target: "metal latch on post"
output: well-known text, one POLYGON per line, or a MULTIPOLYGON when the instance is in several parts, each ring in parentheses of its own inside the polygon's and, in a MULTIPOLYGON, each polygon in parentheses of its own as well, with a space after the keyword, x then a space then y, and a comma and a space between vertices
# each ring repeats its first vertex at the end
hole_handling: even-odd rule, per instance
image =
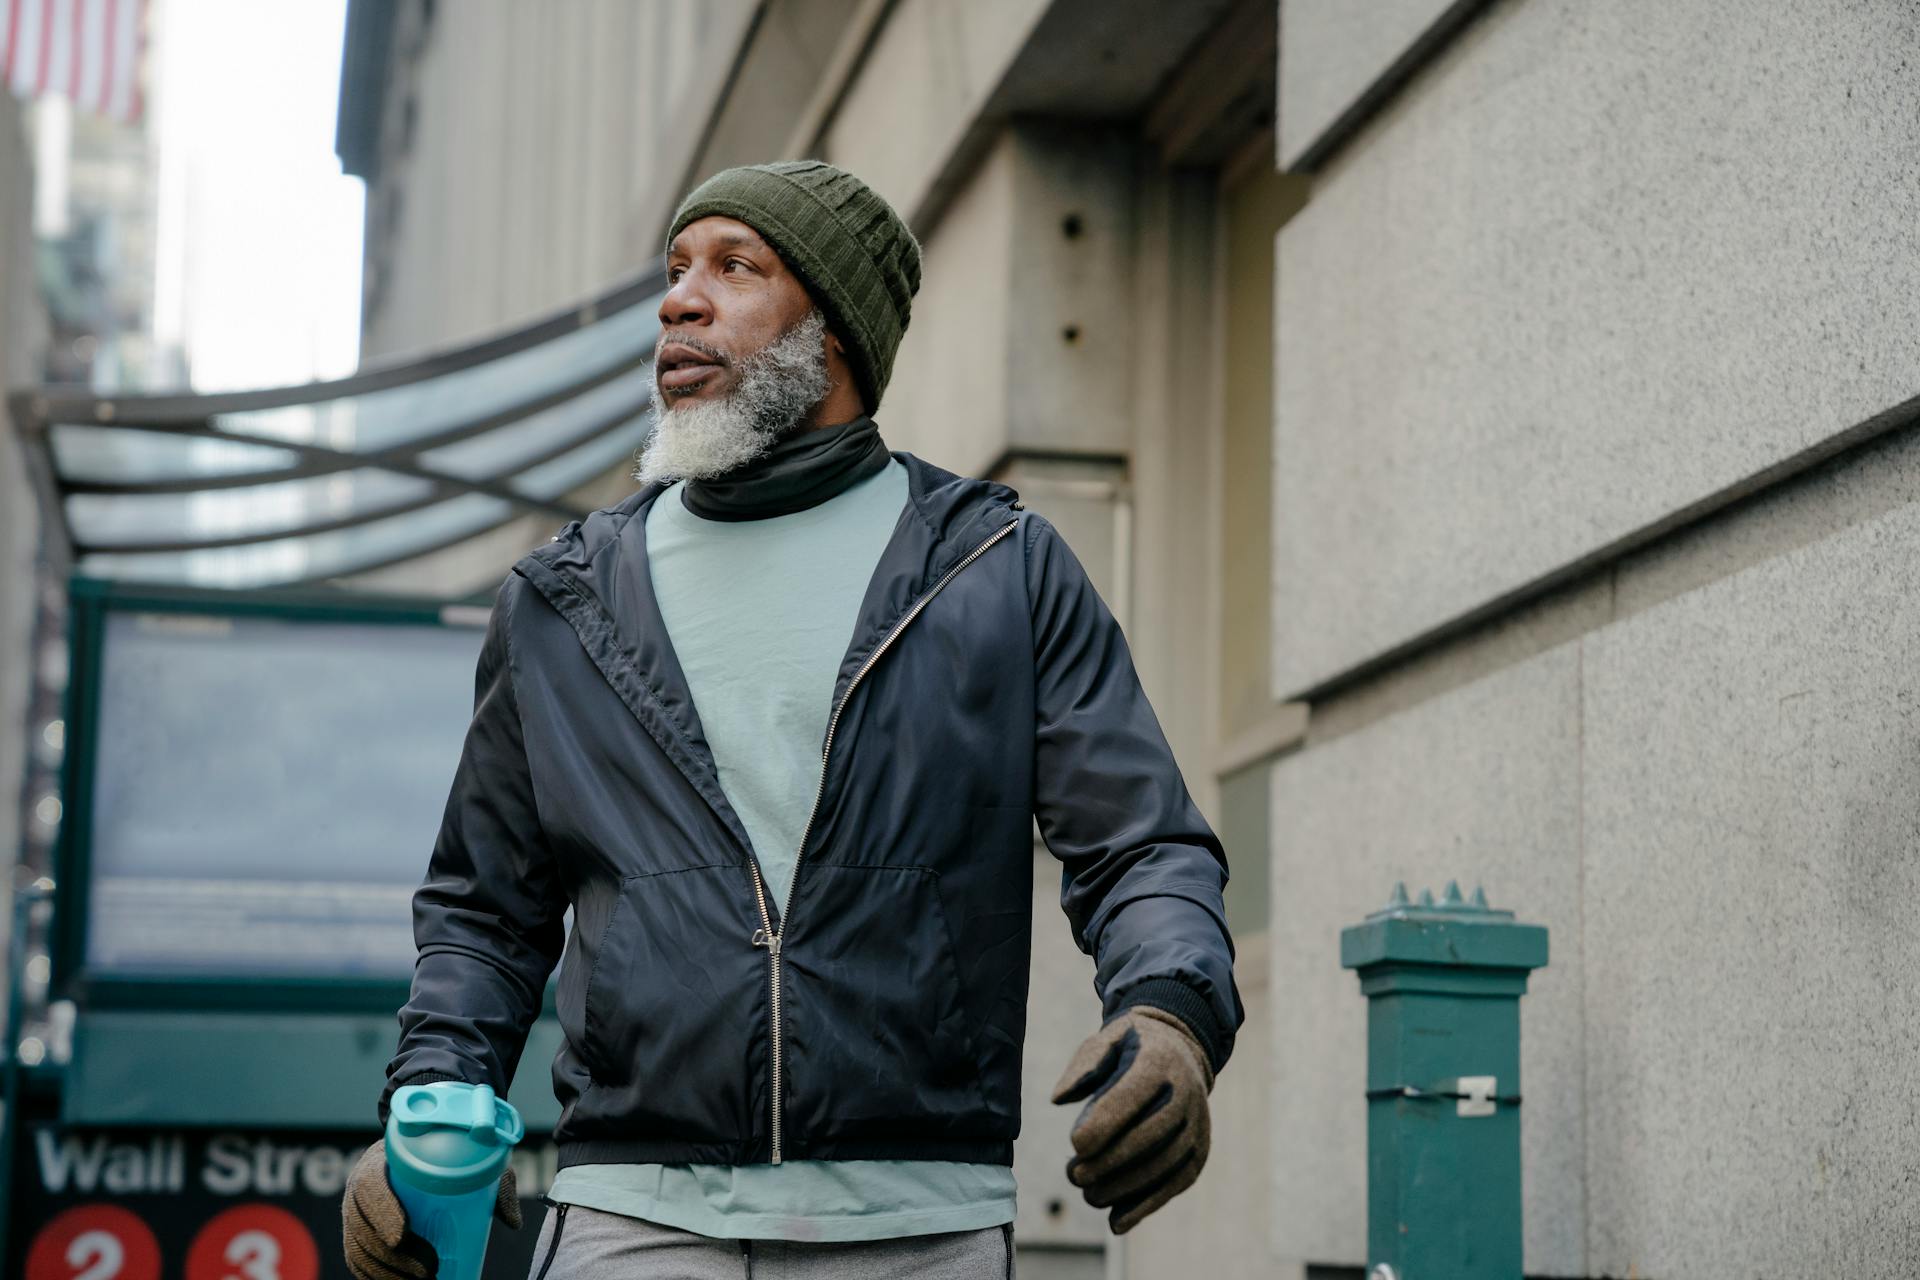
POLYGON ((1499 1096, 1496 1076, 1463 1076, 1452 1082, 1429 1087, 1398 1085, 1368 1090, 1366 1096, 1369 1100, 1399 1098, 1453 1101, 1457 1102, 1456 1115, 1466 1118, 1494 1116, 1500 1105, 1518 1106, 1522 1099, 1518 1094, 1499 1096))
POLYGON ((1482 1117, 1495 1115, 1497 1108, 1497 1078, 1492 1076, 1464 1076, 1459 1079, 1457 1114, 1461 1117, 1482 1117))

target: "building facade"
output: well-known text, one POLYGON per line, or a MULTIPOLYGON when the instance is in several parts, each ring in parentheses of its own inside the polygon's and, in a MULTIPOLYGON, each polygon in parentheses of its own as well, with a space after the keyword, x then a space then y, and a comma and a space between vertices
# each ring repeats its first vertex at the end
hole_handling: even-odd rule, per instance
MULTIPOLYGON (((15 730, 0 734, 0 866, 16 867, 35 798, 21 796, 30 742, 19 728, 29 723, 29 700, 33 695, 33 631, 39 604, 34 586, 40 527, 37 500, 7 414, 0 409, 0 580, 11 588, 0 592, 0 721, 15 730)), ((33 165, 20 102, 0 91, 0 386, 19 386, 38 379, 46 355, 49 323, 35 271, 33 224, 33 165)), ((10 931, 11 911, 0 929, 10 931)))
MULTIPOLYGON (((0 94, 0 393, 49 384, 128 389, 180 381, 179 353, 154 340, 156 146, 150 119, 138 105, 150 85, 146 55, 149 14, 166 12, 165 0, 144 0, 120 9, 118 23, 87 24, 83 50, 66 44, 67 31, 50 32, 49 43, 24 42, 64 56, 49 59, 50 81, 16 57, 0 94), (102 42, 114 42, 121 69, 111 76, 101 67, 102 42), (56 72, 70 65, 81 78, 76 86, 56 72)), ((0 405, 0 684, 0 816, 0 861, 14 890, 47 877, 64 809, 58 775, 64 749, 66 556, 46 535, 45 487, 17 436, 19 423, 0 405)), ((44 1002, 49 974, 45 955, 36 954, 29 939, 27 963, 17 976, 0 960, 0 977, 21 979, 29 1007, 44 1002)), ((21 1051, 28 1057, 45 1051, 37 1033, 21 1051)), ((25 25, 30 6, 16 5, 10 17, 25 25)), ((15 915, 10 901, 0 932, 9 931, 15 915)))
MULTIPOLYGON (((1911 87, 1920 16, 1905 0, 1853 0, 1820 8, 1562 0, 989 0, 662 0, 522 6, 413 0, 395 7, 383 103, 356 107, 369 184, 368 353, 440 346, 562 307, 651 259, 679 194, 727 163, 816 155, 860 173, 908 217, 926 247, 925 280, 879 423, 892 446, 1013 485, 1061 525, 1125 626, 1147 691, 1233 866, 1228 898, 1249 1022, 1214 1095, 1215 1147, 1202 1183, 1119 1243, 1060 1176, 1067 1119, 1043 1091, 1097 1015, 1086 958, 1040 923, 1020 1170, 1022 1274, 1354 1276, 1365 1255, 1364 1002, 1337 958, 1337 932, 1383 902, 1392 883, 1482 882, 1495 903, 1551 928, 1553 959, 1523 1003, 1527 1270, 1539 1276, 1905 1274, 1915 1254, 1903 1069, 1920 1047, 1920 949, 1905 913, 1920 886, 1914 590, 1920 491, 1920 122, 1911 87)), ((1035 845, 1036 920, 1057 919, 1051 857, 1035 845)), ((497 580, 515 548, 464 572, 497 580)))

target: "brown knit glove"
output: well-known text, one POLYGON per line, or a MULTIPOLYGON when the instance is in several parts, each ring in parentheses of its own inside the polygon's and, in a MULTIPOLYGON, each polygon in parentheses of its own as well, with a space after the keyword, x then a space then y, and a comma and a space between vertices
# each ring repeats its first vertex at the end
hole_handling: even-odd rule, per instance
POLYGON ((1055 1104, 1088 1099, 1070 1133, 1076 1156, 1066 1164, 1067 1175, 1093 1207, 1111 1207, 1110 1226, 1114 1234, 1123 1234, 1197 1180, 1210 1147, 1210 1116, 1207 1099, 1215 1078, 1202 1044, 1176 1015, 1151 1006, 1133 1006, 1109 1021, 1079 1047, 1052 1093, 1055 1104))
MULTIPOLYGON (((359 1280, 436 1280, 439 1259, 431 1243, 407 1227, 404 1209, 388 1182, 384 1139, 369 1146, 350 1171, 343 1198, 343 1244, 348 1271, 359 1280)), ((509 1164, 502 1174, 495 1205, 495 1219, 514 1230, 523 1225, 514 1171, 509 1164)))

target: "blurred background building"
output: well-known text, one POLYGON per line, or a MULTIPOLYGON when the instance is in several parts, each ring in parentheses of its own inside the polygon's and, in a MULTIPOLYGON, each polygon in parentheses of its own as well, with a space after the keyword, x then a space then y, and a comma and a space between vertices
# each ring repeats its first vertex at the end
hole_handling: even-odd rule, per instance
MULTIPOLYGON (((1907 1274, 1914 1254, 1905 1069, 1920 1050, 1920 948, 1906 910, 1920 888, 1919 685, 1920 125, 1910 90, 1920 14, 1903 0, 1821 6, 1543 0, 719 0, 351 0, 335 139, 343 169, 366 182, 361 348, 370 369, 426 363, 547 321, 590 327, 623 283, 642 290, 679 196, 726 164, 816 155, 859 173, 905 214, 926 247, 925 280, 879 423, 891 446, 1012 485, 1062 527, 1122 622, 1160 720, 1233 863, 1227 901, 1249 1021, 1215 1092, 1215 1147, 1201 1184, 1119 1242, 1061 1176, 1067 1117, 1043 1092, 1098 1012, 1057 908, 1055 864, 1035 845, 1036 950, 1018 1231, 1022 1276, 1358 1276, 1365 1248, 1364 1003, 1337 959, 1337 931, 1383 902, 1393 882, 1483 881, 1493 901, 1552 928, 1553 958, 1524 1004, 1527 1271, 1538 1276, 1907 1274)), ((31 271, 33 122, 0 98, 0 342, 14 386, 45 379, 74 314, 138 331, 138 290, 31 271)), ((457 538, 322 580, 414 596, 481 600, 559 518, 512 505, 490 508, 457 538)), ((8 452, 0 654, 24 655, 35 522, 8 452)), ((539 499, 597 507, 628 493, 629 446, 620 449, 539 499)), ((118 369, 192 367, 150 340, 115 354, 118 369)), ((22 768, 19 735, 0 740, 0 795, 22 768)), ((20 657, 4 673, 15 725, 29 681, 20 657)), ((100 205, 137 203, 133 180, 100 184, 100 205)))
MULTIPOLYGON (((0 2, 0 382, 10 389, 51 381, 87 385, 178 381, 180 371, 153 343, 154 158, 142 84, 147 17, 140 2, 48 6, 28 0, 0 2)), ((62 745, 59 699, 65 680, 62 650, 39 642, 62 610, 63 585, 43 572, 40 507, 5 414, 0 419, 0 629, 0 752, 0 848, 12 887, 41 874, 21 846, 32 840, 44 864, 62 806, 55 781, 62 745)), ((9 927, 9 912, 0 914, 0 931, 9 927)))
MULTIPOLYGON (((357 361, 358 226, 311 234, 345 194, 357 225, 361 184, 342 176, 330 149, 343 0, 310 3, 279 14, 236 0, 0 0, 0 329, 7 389, 52 385, 105 396, 265 385, 349 372, 357 361), (286 288, 302 271, 332 269, 343 279, 330 288, 286 288), (301 113, 325 129, 319 151, 302 154, 301 113), (288 58, 288 44, 311 39, 321 32, 320 60, 288 58), (313 153, 332 171, 333 186, 310 180, 313 153), (234 109, 249 94, 260 95, 249 112, 234 109)), ((16 447, 17 411, 0 419, 8 443, 0 452, 0 560, 8 587, 0 596, 0 711, 27 732, 0 736, 0 846, 18 884, 41 877, 58 829, 66 672, 65 576, 71 556, 62 534, 98 527, 106 538, 150 520, 151 500, 68 488, 64 510, 53 509, 33 451, 16 447)), ((187 441, 172 458, 154 437, 110 431, 109 403, 72 434, 98 473, 219 472, 233 448, 217 440, 187 441)), ((215 532, 234 523, 236 510, 287 505, 283 497, 233 492, 172 496, 174 532, 215 532)), ((61 481, 89 478, 84 467, 61 481)))
MULTIPOLYGON (((43 799, 58 799, 44 786, 53 773, 44 765, 33 773, 40 787, 28 790, 29 760, 39 728, 49 715, 48 697, 33 695, 47 683, 34 680, 35 633, 44 591, 58 594, 59 584, 42 584, 36 561, 41 516, 25 470, 26 460, 5 417, 0 417, 6 447, 0 449, 0 851, 9 870, 8 889, 14 888, 13 869, 21 864, 21 842, 34 819, 28 812, 43 799)), ((0 92, 0 375, 11 388, 39 381, 50 328, 47 308, 35 274, 32 165, 20 102, 8 93, 0 92)))

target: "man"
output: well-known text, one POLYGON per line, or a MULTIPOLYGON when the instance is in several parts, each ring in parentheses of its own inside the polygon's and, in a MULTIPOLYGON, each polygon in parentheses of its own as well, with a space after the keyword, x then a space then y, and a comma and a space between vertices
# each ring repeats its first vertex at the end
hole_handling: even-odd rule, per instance
MULTIPOLYGON (((728 169, 694 190, 672 220, 656 366, 656 423, 628 499, 574 523, 515 567, 500 591, 479 664, 475 713, 414 917, 419 958, 380 1112, 400 1084, 460 1079, 506 1091, 554 964, 564 1045, 552 1065, 560 1167, 534 1257, 539 1280, 592 1276, 1011 1276, 1013 1174, 1029 961, 1031 822, 1062 864, 1062 902, 1077 944, 1092 957, 1106 1021, 1065 1067, 1054 1100, 1080 1104, 1068 1175, 1122 1233, 1195 1180, 1208 1151, 1207 1096, 1243 1017, 1222 910, 1225 857, 1180 777, 1114 620, 1059 534, 1005 485, 961 477, 884 446, 874 421, 919 282, 920 249, 891 207, 850 174, 814 161, 728 169)), ((362 1277, 430 1275, 431 1249, 405 1229, 375 1145, 355 1168, 343 1206, 347 1257, 362 1277)), ((500 1188, 500 1220, 520 1225, 510 1173, 500 1188)))

